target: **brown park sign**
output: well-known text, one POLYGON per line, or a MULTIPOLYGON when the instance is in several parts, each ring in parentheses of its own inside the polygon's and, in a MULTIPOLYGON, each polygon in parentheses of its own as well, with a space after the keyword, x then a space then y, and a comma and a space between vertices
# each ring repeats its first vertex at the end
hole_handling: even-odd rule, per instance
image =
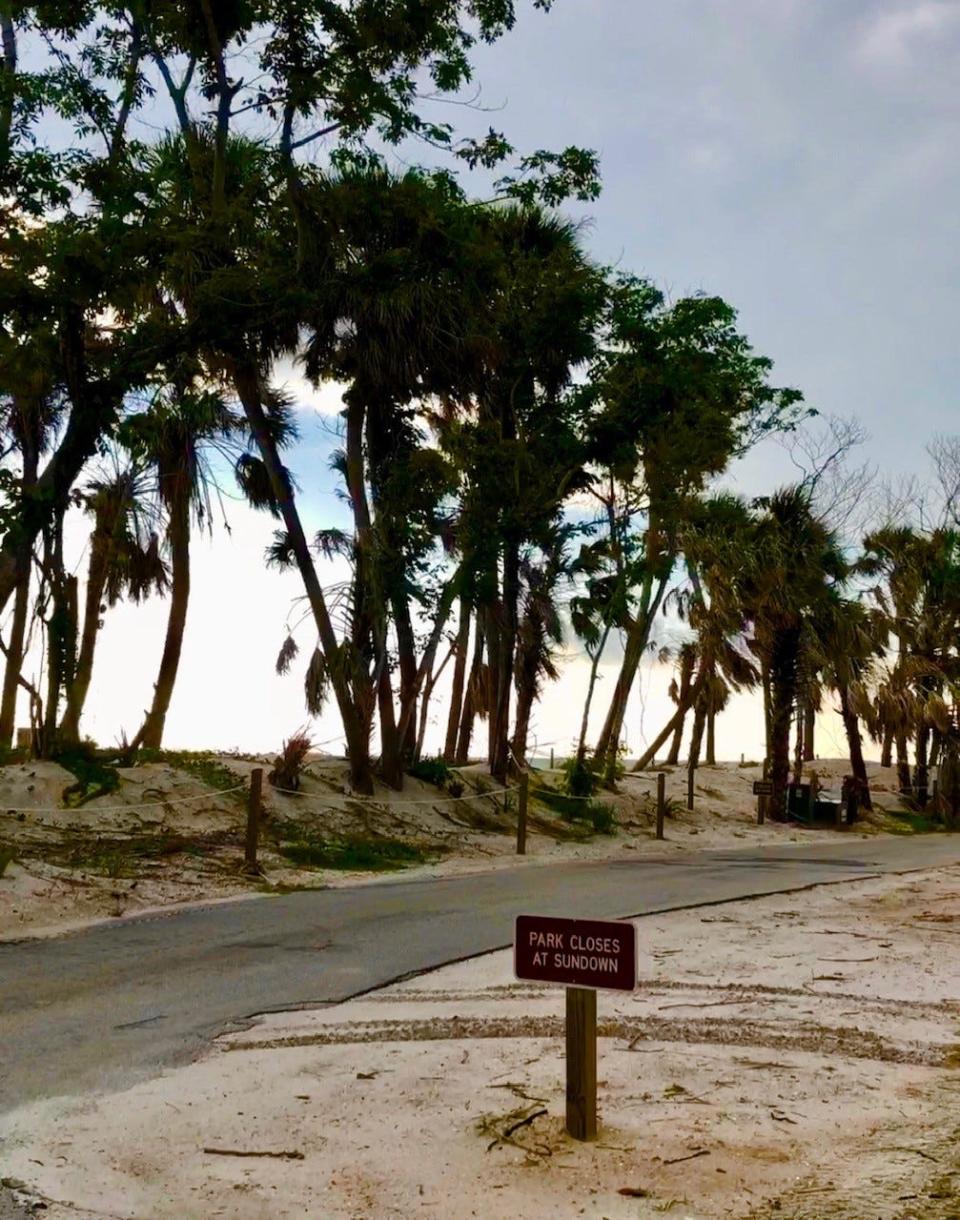
POLYGON ((637 983, 637 958, 636 931, 633 923, 617 921, 598 921, 521 915, 516 918, 514 953, 515 976, 522 980, 564 985, 568 987, 633 991, 637 983))
POLYGON ((753 783, 753 796, 768 796, 773 794, 773 784, 772 780, 755 780, 753 783))

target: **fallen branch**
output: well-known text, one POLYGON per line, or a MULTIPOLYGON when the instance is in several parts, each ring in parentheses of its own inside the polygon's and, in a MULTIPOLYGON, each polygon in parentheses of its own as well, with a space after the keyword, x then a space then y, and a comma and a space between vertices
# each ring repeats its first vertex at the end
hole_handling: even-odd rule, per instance
POLYGON ((701 1157, 710 1154, 710 1150, 706 1149, 698 1149, 691 1153, 680 1157, 667 1159, 661 1162, 665 1166, 680 1163, 701 1157))
POLYGON ((285 1151, 223 1149, 210 1147, 205 1147, 201 1150, 204 1154, 235 1157, 250 1158, 263 1157, 290 1160, 305 1160, 303 1153, 297 1150, 285 1151))
POLYGON ((660 1006, 659 1011, 665 1011, 669 1009, 684 1008, 695 1008, 697 1009, 750 1002, 742 997, 738 996, 737 997, 729 998, 712 1002, 692 1003, 676 1003, 660 1006))
POLYGON ((539 1117, 549 1114, 545 1107, 535 1111, 528 1116, 513 1123, 503 1134, 502 1138, 507 1139, 517 1130, 530 1124, 539 1117))

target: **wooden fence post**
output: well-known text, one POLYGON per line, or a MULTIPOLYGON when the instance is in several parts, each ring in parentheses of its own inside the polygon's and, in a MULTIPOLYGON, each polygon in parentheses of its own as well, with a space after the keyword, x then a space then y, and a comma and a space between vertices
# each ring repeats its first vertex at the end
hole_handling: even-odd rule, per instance
POLYGON ((244 865, 244 872, 251 873, 260 872, 257 859, 260 819, 261 821, 263 769, 258 767, 252 770, 250 778, 250 788, 248 799, 244 865))
POLYGON ((665 792, 665 785, 666 777, 665 773, 659 772, 657 779, 656 833, 656 840, 663 840, 664 836, 665 792))
POLYGON ((551 745, 550 752, 550 770, 552 771, 554 768, 554 749, 551 745))
POLYGON ((692 766, 688 765, 687 800, 687 809, 692 811, 694 807, 695 777, 695 770, 692 766))
POLYGON ((520 772, 519 785, 517 835, 517 844, 516 848, 517 854, 524 855, 526 850, 527 814, 529 775, 528 771, 524 770, 520 772))
POLYGON ((585 988, 567 987, 566 995, 566 1130, 574 1139, 585 1141, 595 1139, 597 1132, 597 1077, 596 992, 585 988))

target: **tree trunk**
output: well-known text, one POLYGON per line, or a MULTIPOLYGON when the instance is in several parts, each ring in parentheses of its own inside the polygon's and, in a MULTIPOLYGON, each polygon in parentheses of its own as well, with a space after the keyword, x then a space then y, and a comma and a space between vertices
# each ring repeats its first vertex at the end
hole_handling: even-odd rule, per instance
POLYGON ((508 772, 511 768, 509 733, 510 704, 513 686, 515 655, 518 625, 519 581, 519 548, 516 540, 510 539, 503 544, 503 596, 495 632, 490 634, 491 684, 492 705, 490 711, 489 762, 490 774, 502 784, 506 783, 508 772))
POLYGON ((695 707, 690 747, 687 766, 688 784, 688 792, 692 792, 692 786, 699 763, 701 746, 706 718, 706 712, 701 698, 695 707))
POLYGON ((907 742, 906 731, 898 729, 895 734, 896 760, 899 790, 901 795, 908 797, 912 795, 912 787, 907 742))
POLYGON ((469 646, 472 607, 469 597, 465 594, 461 594, 460 600, 458 632, 457 636, 454 669, 443 757, 449 763, 454 761, 456 757, 459 721, 463 704, 468 650, 469 646))
POLYGON ((28 550, 22 569, 22 575, 16 587, 13 613, 6 655, 2 696, 0 707, 0 748, 9 748, 13 742, 16 723, 16 701, 23 660, 24 645, 29 607, 31 556, 28 550))
POLYGON ((69 418, 58 445, 33 485, 26 487, 16 520, 6 532, 0 545, 0 612, 4 609, 20 578, 18 557, 24 549, 30 553, 42 529, 49 524, 56 505, 66 505, 69 494, 86 463, 96 452, 98 443, 117 417, 122 401, 122 394, 113 392, 108 385, 89 386, 87 378, 85 346, 86 325, 82 310, 71 303, 63 306, 59 337, 65 379, 71 404, 69 418))
POLYGON ((586 752, 589 717, 596 685, 599 664, 612 628, 612 620, 606 621, 596 650, 591 658, 591 665, 587 691, 581 718, 581 724, 577 747, 577 759, 582 762, 586 752))
POLYGON ((810 762, 815 760, 815 731, 816 711, 812 704, 807 704, 804 709, 803 736, 803 761, 810 762))
POLYGON ((716 716, 716 710, 712 706, 707 710, 706 721, 706 764, 710 766, 716 766, 715 732, 716 716))
POLYGON ((659 528, 651 513, 646 539, 647 566, 637 616, 629 631, 622 664, 606 719, 596 750, 596 756, 605 760, 605 777, 608 781, 613 778, 629 695, 642 657, 650 638, 651 629, 662 600, 673 564, 673 556, 661 554, 663 543, 659 528), (670 569, 664 573, 664 566, 670 569))
POLYGON ((45 539, 45 562, 51 595, 51 614, 47 624, 47 695, 42 738, 42 756, 49 758, 55 754, 58 746, 57 721, 62 689, 72 680, 76 642, 76 578, 65 572, 63 554, 63 521, 66 505, 60 505, 56 509, 52 528, 45 539))
POLYGON ((666 763, 671 766, 679 765, 680 755, 687 711, 687 708, 682 702, 678 708, 679 716, 675 714, 670 723, 676 723, 673 732, 673 738, 667 758, 666 763))
POLYGON ((384 665, 379 677, 377 694, 380 724, 381 746, 380 773, 385 783, 397 790, 403 789, 403 770, 401 744, 394 711, 392 686, 390 682, 388 669, 384 665))
POLYGON ((761 683, 763 703, 765 743, 765 759, 769 760, 772 756, 772 730, 769 665, 765 658, 761 660, 761 683))
POLYGON ((884 729, 882 743, 880 765, 888 769, 892 764, 894 735, 893 729, 888 727, 884 729))
POLYGON ((678 766, 682 741, 685 719, 685 711, 696 662, 695 651, 690 647, 684 647, 681 652, 679 681, 677 695, 677 707, 685 710, 676 727, 667 760, 668 765, 678 766))
POLYGON ((170 603, 163 650, 151 706, 134 741, 135 746, 157 750, 161 748, 166 719, 176 682, 181 655, 189 602, 191 577, 190 564, 190 490, 183 479, 184 486, 178 487, 175 500, 171 504, 167 535, 170 548, 171 570, 171 586, 170 603))
POLYGON ((920 808, 924 808, 927 804, 928 790, 928 755, 930 735, 930 727, 924 723, 918 730, 916 740, 916 763, 914 777, 915 798, 920 808))
POLYGON ((419 712, 419 720, 416 739, 414 761, 418 761, 422 756, 428 720, 428 711, 432 694, 436 684, 450 660, 456 650, 456 644, 452 644, 440 665, 435 671, 432 666, 425 677, 422 685, 419 712))
POLYGON ((796 708, 795 723, 795 741, 794 760, 793 783, 798 786, 802 781, 805 736, 804 731, 806 714, 804 706, 798 703, 796 708))
POLYGON ((477 614, 474 646, 474 653, 460 720, 459 735, 455 760, 457 765, 464 765, 468 762, 476 710, 476 702, 475 693, 479 686, 481 679, 486 636, 485 615, 477 614))
MULTIPOLYGON (((24 538, 15 552, 15 600, 7 651, 2 696, 0 703, 0 746, 9 747, 13 741, 16 724, 16 700, 23 662, 23 656, 29 610, 33 545, 24 538)), ((37 480, 39 457, 36 429, 30 426, 32 406, 14 396, 14 410, 19 413, 23 464, 21 486, 24 495, 33 488, 37 480)))
POLYGON ((95 651, 101 624, 101 605, 107 577, 107 543, 102 534, 104 523, 97 521, 92 535, 80 646, 75 674, 67 688, 65 709, 60 728, 60 741, 67 746, 78 744, 80 739, 80 722, 92 675, 95 651))
POLYGON ((690 707, 696 699, 704 683, 704 677, 701 673, 692 685, 688 693, 686 701, 680 705, 657 737, 634 764, 631 770, 638 771, 645 769, 655 758, 657 752, 682 723, 684 718, 690 707))
POLYGON ((847 738, 852 773, 857 783, 860 806, 867 811, 872 811, 872 802, 866 768, 862 750, 862 742, 858 719, 850 706, 848 689, 844 686, 839 691, 842 717, 847 738))
POLYGON ((370 763, 369 726, 373 708, 369 690, 355 690, 339 663, 340 650, 318 575, 299 515, 291 486, 279 458, 274 440, 261 403, 259 378, 256 372, 233 364, 229 370, 268 473, 273 494, 277 502, 317 628, 320 644, 329 667, 331 683, 341 716, 349 759, 351 787, 357 792, 371 796, 374 790, 370 763))
POLYGON ((796 699, 800 634, 799 626, 775 628, 769 664, 770 670, 770 724, 771 732, 770 755, 770 776, 773 788, 768 807, 772 820, 784 821, 787 817, 786 803, 790 764, 790 734, 792 715, 796 699))

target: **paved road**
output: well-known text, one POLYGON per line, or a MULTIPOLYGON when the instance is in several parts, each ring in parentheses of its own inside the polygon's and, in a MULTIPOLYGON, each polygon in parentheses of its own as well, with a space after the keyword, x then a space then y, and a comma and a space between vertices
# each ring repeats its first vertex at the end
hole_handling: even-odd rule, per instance
POLYGON ((339 1001, 402 976, 511 943, 513 919, 519 911, 598 917, 628 916, 841 880, 960 861, 960 839, 937 835, 918 838, 857 839, 762 849, 529 867, 441 880, 405 881, 292 894, 258 901, 233 903, 111 924, 51 940, 0 945, 0 1113, 32 1099, 123 1086, 195 1055, 217 1032, 264 1010, 339 1001))

